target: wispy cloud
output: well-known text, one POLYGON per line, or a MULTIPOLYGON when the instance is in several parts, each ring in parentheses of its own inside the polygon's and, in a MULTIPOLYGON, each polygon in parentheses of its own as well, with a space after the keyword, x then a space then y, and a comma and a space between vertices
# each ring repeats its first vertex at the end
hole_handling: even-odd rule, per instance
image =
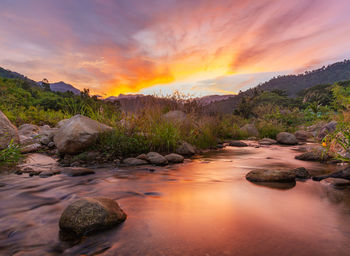
POLYGON ((163 88, 167 91, 179 88, 201 94, 235 92, 241 89, 245 89, 271 76, 288 70, 292 72, 349 57, 350 29, 348 25, 350 21, 350 3, 346 0, 302 0, 298 1, 268 0, 200 0, 196 1, 178 0, 88 0, 82 1, 56 0, 3 0, 0 9, 0 65, 23 73, 38 80, 46 77, 50 80, 64 80, 72 83, 80 88, 89 87, 96 93, 108 95, 130 92, 151 92, 163 88))

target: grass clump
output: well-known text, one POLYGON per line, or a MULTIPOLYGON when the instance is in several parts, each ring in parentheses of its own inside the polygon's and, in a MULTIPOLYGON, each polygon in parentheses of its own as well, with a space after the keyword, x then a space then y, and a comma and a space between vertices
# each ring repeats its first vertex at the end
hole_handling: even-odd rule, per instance
POLYGON ((0 150, 0 165, 14 165, 18 163, 22 158, 23 157, 21 153, 21 151, 19 145, 13 143, 13 140, 11 140, 11 141, 7 148, 0 150))

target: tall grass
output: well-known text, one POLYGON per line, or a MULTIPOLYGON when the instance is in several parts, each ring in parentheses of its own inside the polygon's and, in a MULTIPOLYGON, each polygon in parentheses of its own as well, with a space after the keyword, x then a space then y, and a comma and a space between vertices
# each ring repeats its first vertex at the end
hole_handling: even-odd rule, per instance
POLYGON ((22 157, 20 149, 20 147, 12 142, 14 141, 12 139, 11 141, 7 148, 0 150, 0 165, 7 165, 16 164, 22 157))

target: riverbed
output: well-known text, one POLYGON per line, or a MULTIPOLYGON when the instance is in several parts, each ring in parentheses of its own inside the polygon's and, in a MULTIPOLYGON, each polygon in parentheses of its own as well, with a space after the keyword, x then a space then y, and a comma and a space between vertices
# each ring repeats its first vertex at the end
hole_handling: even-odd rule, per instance
POLYGON ((259 148, 251 147, 239 148, 229 147, 203 155, 180 164, 163 167, 146 166, 130 168, 109 168, 97 169, 94 175, 71 177, 62 174, 44 178, 4 173, 0 173, 0 255, 180 255, 201 255, 205 256, 218 255, 301 255, 350 255, 350 189, 338 190, 311 180, 297 181, 295 185, 280 187, 261 186, 248 182, 245 178, 246 172, 257 168, 288 169, 305 166, 312 174, 320 174, 340 169, 340 166, 295 160, 294 156, 298 153, 298 146, 288 147, 274 145, 259 148), (77 199, 86 196, 99 197, 101 196, 116 199, 128 216, 127 220, 121 225, 113 229, 95 234, 74 242, 62 241, 59 237, 58 221, 62 212, 67 205, 77 199))

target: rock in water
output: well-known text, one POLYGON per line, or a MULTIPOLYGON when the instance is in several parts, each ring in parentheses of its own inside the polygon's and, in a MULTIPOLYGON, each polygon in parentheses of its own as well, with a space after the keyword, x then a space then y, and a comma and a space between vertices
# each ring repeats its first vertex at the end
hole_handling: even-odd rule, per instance
POLYGON ((168 164, 168 160, 164 157, 158 153, 156 152, 149 152, 147 155, 147 159, 151 164, 158 165, 164 165, 168 164))
POLYGON ((326 150, 323 147, 319 146, 318 147, 314 147, 310 149, 310 151, 303 153, 299 155, 295 156, 295 159, 306 161, 317 161, 324 162, 331 158, 330 157, 326 150))
POLYGON ((144 160, 136 158, 127 158, 123 160, 123 163, 126 165, 131 166, 146 165, 148 164, 148 162, 144 160))
POLYGON ((309 172, 303 167, 298 167, 300 168, 296 168, 292 170, 290 170, 296 174, 296 178, 303 179, 307 179, 311 178, 311 176, 309 172))
POLYGON ((313 134, 312 133, 307 131, 299 130, 300 131, 296 131, 294 134, 297 139, 297 140, 302 141, 307 141, 308 139, 313 137, 313 134))
POLYGON ((180 154, 181 155, 194 155, 195 153, 195 148, 190 144, 184 141, 183 141, 180 146, 176 149, 176 153, 180 154))
POLYGON ((67 207, 62 214, 59 221, 59 226, 61 231, 75 234, 76 236, 80 236, 96 231, 111 228, 125 221, 127 216, 124 212, 119 206, 117 202, 111 199, 105 198, 91 198, 87 197, 74 202, 67 207))
POLYGON ((294 145, 298 144, 298 140, 297 139, 293 134, 286 132, 280 132, 277 136, 277 142, 281 144, 290 145, 294 145))
POLYGON ((0 149, 2 149, 6 148, 10 143, 12 139, 14 143, 18 144, 19 142, 19 137, 17 129, 9 120, 3 113, 0 109, 0 149))
POLYGON ((337 188, 350 186, 350 180, 339 178, 328 178, 321 180, 320 184, 321 183, 327 185, 333 186, 333 187, 337 188))
POLYGON ((69 167, 62 169, 62 173, 63 173, 69 176, 74 177, 79 176, 83 176, 93 174, 95 174, 96 173, 92 170, 87 168, 79 167, 69 167))
POLYGON ((184 161, 184 157, 181 155, 173 153, 166 155, 165 157, 169 163, 182 163, 184 161))
POLYGON ((236 147, 247 147, 248 146, 245 142, 239 141, 232 141, 228 144, 231 146, 236 147))
POLYGON ((246 176, 246 179, 252 182, 283 182, 281 183, 288 182, 294 182, 296 177, 295 173, 291 171, 279 170, 252 170, 254 171, 250 171, 246 176))
POLYGON ((311 177, 313 178, 311 179, 318 181, 328 178, 337 178, 350 180, 350 166, 339 171, 333 172, 329 174, 318 176, 311 177))
POLYGON ((69 154, 73 155, 79 153, 91 145, 97 137, 99 133, 107 132, 112 130, 112 128, 89 118, 81 115, 76 115, 65 122, 57 131, 54 136, 54 141, 56 146, 58 150, 61 154, 69 154))

